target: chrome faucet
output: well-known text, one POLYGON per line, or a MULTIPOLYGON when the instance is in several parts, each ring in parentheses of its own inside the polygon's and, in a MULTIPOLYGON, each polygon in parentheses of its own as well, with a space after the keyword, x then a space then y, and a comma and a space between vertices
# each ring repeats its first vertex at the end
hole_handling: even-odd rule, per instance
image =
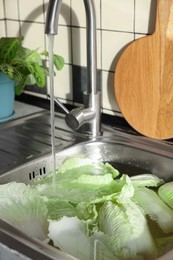
MULTIPOLYGON (((83 0, 85 6, 87 26, 87 90, 84 94, 84 107, 76 108, 70 111, 70 112, 66 109, 64 109, 66 115, 65 119, 68 126, 75 130, 76 130, 86 123, 89 123, 91 135, 94 137, 101 135, 101 92, 97 90, 97 65, 96 32, 96 18, 93 0, 83 0)), ((46 19, 45 32, 48 35, 56 35, 58 31, 58 20, 62 3, 62 0, 49 0, 47 15, 46 19)), ((59 105, 63 108, 63 106, 59 105)))

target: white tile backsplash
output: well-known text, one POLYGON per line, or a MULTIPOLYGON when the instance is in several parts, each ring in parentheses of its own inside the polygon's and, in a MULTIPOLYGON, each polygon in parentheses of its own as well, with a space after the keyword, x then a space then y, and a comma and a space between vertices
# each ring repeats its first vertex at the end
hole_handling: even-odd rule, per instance
MULTIPOLYGON (((73 63, 75 65, 86 66, 87 62, 87 55, 86 30, 85 28, 72 28, 72 39, 73 63)), ((101 64, 100 47, 101 49, 100 42, 100 32, 98 29, 97 34, 97 68, 101 68, 101 64)))
POLYGON ((138 33, 152 33, 154 29, 155 18, 156 4, 156 0, 147 0, 143 1, 139 0, 136 0, 135 5, 135 32, 138 33))
MULTIPOLYGON (((65 65, 63 69, 63 70, 56 72, 56 76, 54 78, 54 92, 55 96, 60 98, 72 101, 73 100, 72 83, 72 67, 69 65, 65 65)), ((48 84, 49 88, 49 92, 50 90, 50 84, 48 84)))
MULTIPOLYGON (((135 39, 143 37, 154 29, 155 19, 156 0, 92 0, 95 6, 97 27, 97 53, 98 67, 101 71, 102 75, 103 103, 103 112, 113 115, 119 111, 114 94, 114 73, 117 61, 123 48, 129 43, 135 39)), ((72 69, 73 65, 86 66, 86 22, 85 9, 83 0, 63 0, 59 20, 58 34, 55 38, 54 43, 54 51, 64 57, 65 63, 63 70, 59 72, 55 78, 55 94, 66 103, 73 103, 72 69)), ((2 7, 0 11, 0 23, 1 27, 0 34, 4 36, 7 30, 7 36, 14 36, 20 31, 24 38, 24 46, 34 49, 40 47, 41 50, 47 48, 47 38, 44 33, 46 12, 49 0, 0 0, 0 6, 5 2, 5 15, 2 7), (5 28, 5 21, 6 23, 6 31, 5 28)))
POLYGON ((132 33, 115 32, 111 31, 102 31, 102 69, 105 70, 110 71, 114 71, 120 52, 124 46, 133 41, 134 37, 134 34, 132 33))
POLYGON ((21 33, 24 37, 24 42, 23 40, 24 47, 28 47, 32 49, 41 48, 39 49, 43 51, 45 48, 45 42, 44 25, 39 23, 22 22, 21 25, 21 33))
POLYGON ((5 0, 5 17, 8 19, 18 19, 19 14, 18 9, 18 0, 12 0, 14 1, 9 0, 5 0))
POLYGON ((5 21, 1 20, 3 21, 0 21, 0 37, 5 37, 6 36, 5 25, 5 21))
POLYGON ((0 8, 1 6, 0 11, 0 19, 4 19, 5 16, 4 11, 4 4, 3 0, 0 0, 0 8))
MULTIPOLYGON (((133 32, 134 28, 134 0, 102 0, 102 29, 111 30, 124 31, 133 32)), ((142 1, 144 0, 139 0, 142 1)))
POLYGON ((19 0, 19 9, 20 19, 23 21, 43 22, 41 23, 45 22, 44 21, 43 4, 43 1, 41 0, 19 0))
POLYGON ((14 21, 8 20, 6 21, 7 27, 7 37, 15 37, 19 35, 20 31, 20 22, 18 21, 14 21))
MULTIPOLYGON (((55 35, 54 38, 54 52, 64 57, 64 59, 66 63, 70 63, 72 62, 71 53, 71 31, 70 27, 63 26, 59 26, 58 29, 58 35, 55 35)), ((48 39, 46 36, 46 40, 48 39)))
POLYGON ((119 109, 116 100, 114 90, 114 73, 111 73, 103 71, 102 74, 102 92, 103 108, 108 110, 115 111, 119 111, 119 109))
MULTIPOLYGON (((78 0, 73 0, 72 3, 72 25, 75 26, 82 27, 86 27, 86 17, 85 10, 84 1, 78 0)), ((96 24, 97 28, 100 28, 100 0, 93 0, 94 8, 96 15, 96 24)))
POLYGON ((73 57, 73 63, 76 65, 86 66, 87 62, 86 47, 87 47, 86 42, 86 29, 82 28, 72 28, 72 39, 73 57))

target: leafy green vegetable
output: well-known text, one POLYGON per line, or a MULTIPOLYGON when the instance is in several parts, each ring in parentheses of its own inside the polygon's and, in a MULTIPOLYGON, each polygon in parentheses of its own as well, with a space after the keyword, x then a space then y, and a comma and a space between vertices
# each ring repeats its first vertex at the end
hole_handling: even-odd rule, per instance
POLYGON ((131 178, 133 185, 141 187, 157 187, 164 183, 164 180, 159 178, 156 176, 152 174, 142 174, 140 175, 132 176, 131 178))
POLYGON ((58 220, 64 216, 66 216, 71 217, 76 216, 76 210, 75 206, 70 203, 70 202, 63 200, 58 200, 53 198, 51 199, 46 199, 46 204, 48 211, 48 219, 57 220, 58 220))
MULTIPOLYGON (((55 191, 56 192, 52 193, 52 187, 47 183, 35 185, 35 187, 41 195, 44 195, 48 197, 53 197, 61 200, 62 198, 75 204, 85 201, 86 202, 94 203, 98 203, 105 200, 107 196, 112 197, 114 192, 116 193, 118 187, 112 178, 111 174, 101 175, 97 175, 93 176, 81 173, 87 169, 85 167, 81 167, 77 170, 69 170, 64 179, 63 180, 62 176, 57 177, 57 181, 55 184, 55 191), (75 178, 77 175, 80 177, 75 178), (80 172, 82 176, 79 176, 80 172)), ((87 167, 88 170, 91 167, 87 167)))
POLYGON ((126 200, 122 200, 120 203, 105 202, 99 213, 99 229, 105 234, 104 239, 108 246, 115 254, 117 256, 123 259, 138 259, 139 255, 144 256, 152 257, 153 260, 156 255, 156 247, 148 227, 146 219, 140 207, 130 200, 126 198, 126 200))
MULTIPOLYGON (((90 168, 88 174, 87 171, 88 169, 86 168, 85 174, 94 175, 103 175, 109 173, 111 174, 113 178, 116 178, 119 174, 119 172, 115 169, 108 163, 97 162, 97 163, 92 161, 91 159, 85 158, 79 158, 73 157, 66 159, 60 166, 57 172, 63 174, 66 172, 73 169, 77 169, 82 166, 87 166, 87 164, 90 168)), ((84 172, 84 167, 83 170, 84 172)))
POLYGON ((83 223, 76 217, 70 217, 72 218, 66 217, 65 216, 58 221, 49 220, 49 225, 49 235, 48 233, 49 238, 53 241, 54 245, 69 254, 70 254, 79 259, 82 260, 94 259, 92 256, 93 252, 93 248, 92 243, 90 240, 90 237, 87 236, 85 232, 85 227, 83 223))
POLYGON ((22 183, 11 182, 11 183, 0 185, 0 218, 8 223, 13 225, 18 228, 25 233, 32 237, 34 237, 42 240, 46 239, 48 230, 47 213, 47 209, 43 200, 39 195, 37 191, 22 183))
POLYGON ((97 231, 98 213, 98 209, 99 207, 95 204, 91 204, 88 202, 82 202, 76 205, 76 213, 77 217, 85 223, 86 234, 89 235, 93 234, 95 227, 97 231))
POLYGON ((116 193, 121 189, 120 185, 114 181, 113 177, 117 176, 118 172, 113 170, 108 164, 98 163, 100 164, 93 164, 89 159, 83 159, 73 158, 64 162, 57 172, 56 175, 56 182, 54 186, 54 195, 52 192, 52 176, 49 176, 42 180, 35 182, 35 187, 41 195, 47 196, 48 198, 53 197, 57 199, 63 199, 75 204, 82 202, 98 203, 109 199, 116 193))
POLYGON ((121 178, 117 180, 116 181, 116 182, 119 187, 119 189, 116 189, 120 191, 118 193, 117 191, 116 197, 115 195, 116 200, 129 198, 132 198, 134 194, 134 187, 131 180, 128 175, 123 174, 121 178))
POLYGON ((134 200, 142 207, 146 214, 147 215, 158 224, 161 229, 164 233, 169 233, 173 232, 173 212, 160 198, 157 194, 157 193, 145 187, 139 187, 135 189, 135 191, 134 200))
POLYGON ((99 260, 118 260, 108 247, 100 239, 100 233, 96 232, 91 236, 87 236, 85 229, 85 225, 76 217, 64 217, 57 221, 49 220, 49 232, 48 236, 53 242, 55 246, 77 258, 77 259, 84 260, 92 259, 99 260))
POLYGON ((35 181, 32 186, 14 182, 2 185, 0 185, 0 218, 17 227, 27 234, 43 240, 47 237, 52 240, 54 246, 82 260, 115 260, 119 259, 130 260, 152 260, 163 254, 172 247, 173 223, 173 210, 162 200, 172 200, 172 186, 166 186, 161 179, 156 176, 148 174, 130 177, 124 174, 119 178, 119 172, 108 163, 95 163, 91 160, 84 158, 70 158, 64 161, 56 172, 54 185, 52 182, 53 178, 52 174, 42 179, 35 181), (158 196, 157 191, 161 194, 161 198, 158 196))
POLYGON ((173 182, 170 182, 166 183, 164 185, 160 186, 158 190, 158 194, 163 201, 170 207, 173 209, 173 182))
POLYGON ((58 170, 58 172, 62 174, 69 170, 71 170, 75 168, 78 168, 82 166, 91 165, 92 163, 91 159, 85 158, 71 157, 67 159, 60 165, 60 166, 58 170))

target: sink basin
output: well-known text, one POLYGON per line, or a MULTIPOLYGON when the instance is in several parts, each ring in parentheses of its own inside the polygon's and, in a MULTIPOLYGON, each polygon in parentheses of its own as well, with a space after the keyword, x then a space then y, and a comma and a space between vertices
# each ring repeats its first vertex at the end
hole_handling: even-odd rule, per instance
MULTIPOLYGON (((146 143, 145 138, 138 140, 135 136, 128 139, 125 133, 123 136, 116 136, 116 138, 111 138, 111 142, 109 137, 101 137, 97 139, 85 141, 75 144, 56 153, 56 164, 57 168, 64 160, 70 157, 84 157, 92 159, 93 162, 101 161, 104 162, 108 162, 121 172, 130 175, 134 175, 144 173, 151 173, 163 178, 167 181, 173 180, 173 149, 171 145, 166 144, 158 142, 155 142, 151 140, 146 143)), ((35 179, 46 176, 48 174, 52 171, 52 159, 51 154, 46 155, 31 161, 12 170, 5 173, 0 176, 0 183, 6 183, 11 181, 15 181, 27 183, 27 184, 31 182, 35 179)))
MULTIPOLYGON (((91 140, 85 140, 62 149, 56 153, 56 164, 57 168, 63 161, 69 157, 83 157, 90 158, 95 162, 99 161, 108 162, 121 172, 131 176, 133 175, 145 173, 151 173, 168 181, 173 180, 173 148, 170 144, 153 140, 143 137, 127 133, 112 128, 108 129, 105 125, 104 136, 91 140)), ((14 181, 23 182, 28 184, 38 178, 43 177, 50 173, 52 170, 51 155, 50 153, 41 157, 31 161, 2 174, 0 177, 0 184, 6 183, 10 181, 14 181)), ((40 250, 40 259, 55 259, 55 248, 39 243, 29 237, 28 253, 31 249, 32 245, 34 245, 35 250, 41 247, 47 250, 40 250), (49 253, 49 258, 43 258, 48 256, 43 254, 45 251, 49 253)), ((0 223, 0 242, 4 243, 3 239, 4 225, 8 230, 8 241, 15 236, 17 242, 17 232, 14 228, 6 227, 6 224, 0 223)), ((57 259, 74 259, 61 252, 61 256, 57 259)), ((20 242, 26 244, 27 238, 20 233, 20 242)), ((60 251, 56 249, 58 253, 60 251)))

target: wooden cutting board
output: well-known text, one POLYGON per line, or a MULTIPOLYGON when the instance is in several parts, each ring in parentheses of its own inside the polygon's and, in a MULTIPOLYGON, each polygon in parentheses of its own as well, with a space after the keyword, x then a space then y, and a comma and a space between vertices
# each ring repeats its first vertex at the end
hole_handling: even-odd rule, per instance
POLYGON ((139 39, 131 43, 122 53, 115 69, 114 86, 116 99, 120 109, 127 122, 137 131, 146 136, 158 139, 168 139, 173 137, 173 0, 157 0, 156 26, 153 34, 139 39))

